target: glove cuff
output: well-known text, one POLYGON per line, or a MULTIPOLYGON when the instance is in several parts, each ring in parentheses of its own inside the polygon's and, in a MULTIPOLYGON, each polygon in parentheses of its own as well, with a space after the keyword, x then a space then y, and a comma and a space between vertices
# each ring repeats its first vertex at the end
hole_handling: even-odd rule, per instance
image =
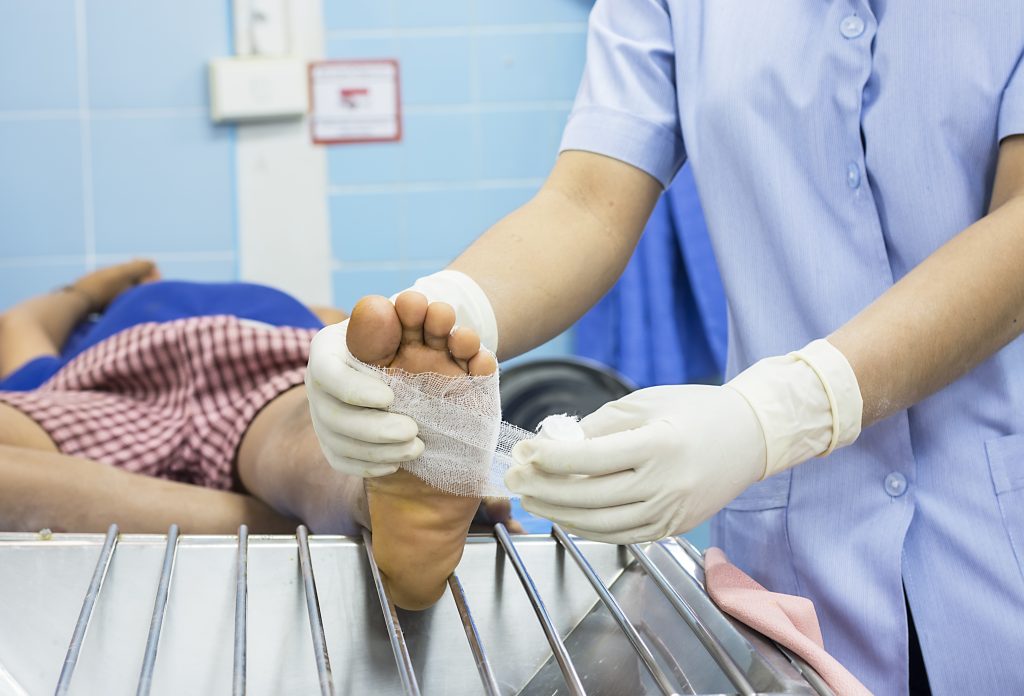
POLYGON ((766 446, 766 464, 763 479, 816 456, 825 456, 835 449, 852 443, 860 433, 863 404, 855 374, 843 354, 824 339, 820 339, 788 355, 764 359, 738 375, 726 385, 740 393, 752 408, 762 428, 766 446))
MULTIPOLYGON (((493 353, 497 354, 498 335, 497 322, 492 305, 481 287, 469 276, 461 272, 452 270, 444 270, 418 279, 409 290, 417 291, 426 296, 429 301, 442 301, 451 305, 456 313, 456 325, 473 329, 478 333, 482 345, 493 353)), ((390 298, 393 302, 400 292, 390 298)))
POLYGON ((853 443, 860 434, 863 410, 863 401, 856 375, 844 355, 825 339, 819 339, 791 354, 811 368, 818 378, 828 398, 832 419, 831 436, 828 447, 817 456, 826 456, 839 447, 843 447, 853 443))

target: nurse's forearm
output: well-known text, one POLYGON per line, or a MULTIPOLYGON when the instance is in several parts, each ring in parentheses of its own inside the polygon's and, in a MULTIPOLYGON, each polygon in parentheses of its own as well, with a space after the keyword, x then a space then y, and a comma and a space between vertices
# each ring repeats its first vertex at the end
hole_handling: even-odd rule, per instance
POLYGON ((531 201, 496 224, 450 266, 470 276, 483 288, 495 310, 499 331, 499 358, 506 359, 545 342, 567 328, 606 293, 624 269, 661 191, 660 184, 646 173, 619 161, 588 152, 563 152, 544 186, 531 201))
POLYGON ((913 404, 962 376, 1022 333, 1024 329, 1024 136, 1003 141, 990 214, 949 241, 858 315, 828 338, 848 359, 857 376, 864 402, 863 427, 913 404))

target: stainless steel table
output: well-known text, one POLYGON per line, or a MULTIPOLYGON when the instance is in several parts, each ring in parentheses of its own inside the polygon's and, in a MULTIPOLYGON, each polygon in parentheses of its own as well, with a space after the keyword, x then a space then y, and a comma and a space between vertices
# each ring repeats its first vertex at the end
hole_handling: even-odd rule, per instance
POLYGON ((51 694, 331 694, 609 694, 828 694, 827 688, 805 664, 719 612, 704 593, 700 554, 684 540, 670 539, 647 545, 620 547, 571 538, 556 528, 552 536, 510 536, 500 525, 494 536, 473 536, 441 602, 428 611, 412 613, 394 609, 380 584, 367 538, 309 536, 303 527, 293 536, 233 536, 143 535, 70 535, 0 534, 0 695, 51 694))

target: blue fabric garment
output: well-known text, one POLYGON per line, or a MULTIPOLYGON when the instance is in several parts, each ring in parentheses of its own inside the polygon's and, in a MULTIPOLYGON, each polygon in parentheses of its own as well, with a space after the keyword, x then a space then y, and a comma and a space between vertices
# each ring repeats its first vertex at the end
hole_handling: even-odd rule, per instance
POLYGON ((612 290, 579 321, 574 329, 576 353, 611 366, 640 386, 718 381, 724 372, 727 334, 724 294, 689 167, 685 167, 662 197, 649 220, 643 236, 626 269, 612 290))
POLYGON ((76 327, 59 357, 41 357, 27 363, 0 382, 0 391, 25 391, 37 388, 79 353, 121 331, 141 323, 164 322, 191 317, 227 314, 272 325, 305 328, 319 328, 324 325, 307 307, 286 293, 266 286, 248 283, 201 283, 182 281, 162 281, 138 286, 123 293, 115 299, 101 316, 89 320, 76 327))
MULTIPOLYGON (((727 378, 761 358, 785 353, 833 332, 959 232, 986 215, 1001 139, 1024 132, 1024 2, 988 1, 934 0, 924 3, 856 0, 751 3, 740 0, 597 0, 590 22, 585 76, 563 138, 563 148, 596 152, 636 165, 667 185, 687 156, 691 165, 729 304, 727 378)), ((816 604, 827 648, 876 694, 907 693, 908 657, 904 586, 915 619, 934 694, 1024 693, 1024 673, 1019 664, 1024 605, 1024 339, 1018 339, 953 384, 910 408, 866 429, 855 444, 754 485, 714 519, 713 536, 741 568, 772 590, 808 596, 816 604)))

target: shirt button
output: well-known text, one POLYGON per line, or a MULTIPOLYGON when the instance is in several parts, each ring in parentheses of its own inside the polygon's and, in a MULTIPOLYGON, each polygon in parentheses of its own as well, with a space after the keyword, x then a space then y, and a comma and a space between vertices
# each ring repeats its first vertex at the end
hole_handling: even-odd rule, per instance
POLYGON ((898 497, 903 495, 907 489, 907 482, 905 477, 901 474, 897 472, 892 472, 885 478, 884 485, 885 489, 888 494, 893 497, 898 497))
POLYGON ((857 189, 861 182, 861 177, 860 168, 857 163, 852 162, 848 164, 847 173, 847 180, 848 184, 851 189, 857 189))
POLYGON ((848 39, 854 39, 859 37, 864 33, 865 27, 865 23, 861 18, 856 15, 851 15, 846 17, 841 21, 840 28, 841 34, 848 39))

